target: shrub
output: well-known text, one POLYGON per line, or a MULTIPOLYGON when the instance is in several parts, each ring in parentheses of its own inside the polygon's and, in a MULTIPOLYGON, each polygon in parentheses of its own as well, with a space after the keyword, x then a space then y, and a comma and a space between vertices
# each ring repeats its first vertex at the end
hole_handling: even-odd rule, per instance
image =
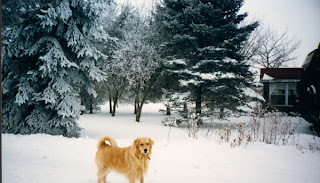
POLYGON ((172 117, 167 117, 165 118, 161 121, 164 126, 168 126, 173 127, 171 126, 178 127, 182 122, 182 120, 178 118, 172 117))
POLYGON ((218 135, 219 143, 224 142, 222 141, 227 142, 229 142, 231 135, 231 124, 230 122, 227 126, 223 124, 222 126, 217 127, 216 134, 218 135))
MULTIPOLYGON (((257 140, 264 142, 268 144, 273 144, 278 145, 281 143, 284 145, 291 144, 295 144, 297 140, 298 139, 295 138, 299 136, 298 127, 301 123, 294 120, 285 113, 281 112, 268 112, 270 113, 266 113, 263 117, 259 119, 260 123, 259 125, 259 129, 257 128, 252 129, 252 131, 258 131, 254 133, 259 133, 261 134, 256 137, 256 141, 257 140)), ((250 123, 254 123, 254 120, 250 120, 250 123)), ((254 127, 258 126, 252 125, 250 126, 254 127)))

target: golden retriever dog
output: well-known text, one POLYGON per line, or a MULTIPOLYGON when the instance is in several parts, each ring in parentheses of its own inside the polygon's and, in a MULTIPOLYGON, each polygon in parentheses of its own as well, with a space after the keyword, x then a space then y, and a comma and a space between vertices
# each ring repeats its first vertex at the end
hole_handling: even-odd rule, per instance
POLYGON ((98 149, 95 160, 97 167, 97 183, 102 183, 100 182, 106 183, 106 177, 111 170, 113 170, 123 174, 129 179, 129 183, 134 183, 138 178, 140 181, 140 183, 144 183, 144 175, 147 171, 151 153, 152 153, 152 148, 154 141, 149 138, 145 137, 138 138, 134 141, 132 146, 127 147, 123 148, 119 148, 117 144, 114 139, 108 136, 100 138, 98 145, 97 144, 98 149), (106 143, 107 140, 110 144, 110 145, 106 143))

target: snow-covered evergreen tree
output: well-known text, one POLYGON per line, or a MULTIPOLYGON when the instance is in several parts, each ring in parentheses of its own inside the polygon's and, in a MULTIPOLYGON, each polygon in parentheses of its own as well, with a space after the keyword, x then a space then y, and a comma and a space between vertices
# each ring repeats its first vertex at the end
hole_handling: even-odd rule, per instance
POLYGON ((305 70, 297 86, 299 111, 304 118, 309 122, 313 123, 313 128, 316 132, 320 132, 320 121, 319 117, 320 113, 320 71, 319 73, 320 67, 320 42, 318 48, 309 53, 307 59, 310 59, 308 63, 304 64, 305 70))
POLYGON ((99 51, 93 42, 98 41, 106 41, 110 38, 101 25, 105 17, 108 17, 109 10, 111 1, 75 0, 62 0, 53 4, 49 3, 43 6, 28 12, 20 18, 21 22, 18 26, 6 29, 3 35, 2 62, 3 112, 2 131, 6 133, 20 133, 24 134, 37 133, 45 133, 70 137, 78 137, 80 129, 76 121, 80 113, 81 107, 79 94, 81 89, 84 89, 89 95, 96 96, 95 86, 94 83, 102 81, 106 78, 105 73, 101 70, 99 62, 106 56, 99 51))
POLYGON ((160 36, 164 41, 163 46, 163 54, 166 58, 168 67, 176 76, 182 85, 189 87, 190 93, 189 100, 196 102, 196 112, 201 114, 201 103, 204 101, 210 101, 210 107, 222 110, 227 109, 236 110, 236 107, 243 104, 246 97, 247 92, 252 80, 252 74, 249 70, 249 65, 244 61, 244 57, 238 52, 250 33, 258 24, 257 22, 244 26, 240 26, 239 23, 244 20, 247 15, 246 13, 240 14, 239 11, 243 4, 243 0, 165 0, 164 3, 158 6, 154 14, 155 23, 158 28, 160 36))

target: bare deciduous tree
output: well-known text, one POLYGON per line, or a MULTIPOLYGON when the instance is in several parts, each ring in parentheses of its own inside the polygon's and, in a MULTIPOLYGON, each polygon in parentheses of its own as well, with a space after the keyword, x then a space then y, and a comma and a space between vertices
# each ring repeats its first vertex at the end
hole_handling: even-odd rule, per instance
POLYGON ((273 28, 269 24, 268 26, 260 25, 260 27, 253 32, 241 51, 242 53, 252 64, 262 66, 268 68, 277 68, 285 66, 289 62, 297 58, 296 52, 299 48, 301 44, 301 40, 300 40, 295 37, 290 37, 286 29, 284 32, 279 33, 273 28))

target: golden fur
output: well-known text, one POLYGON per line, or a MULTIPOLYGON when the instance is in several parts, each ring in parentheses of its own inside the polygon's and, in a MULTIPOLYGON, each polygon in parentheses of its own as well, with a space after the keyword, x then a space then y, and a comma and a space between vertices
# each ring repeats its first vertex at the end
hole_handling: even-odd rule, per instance
POLYGON ((98 149, 95 160, 97 167, 97 171, 98 169, 97 175, 98 183, 106 183, 106 177, 108 173, 112 170, 114 170, 125 175, 129 179, 129 183, 135 183, 135 180, 139 179, 140 183, 144 183, 144 175, 147 171, 150 158, 150 155, 152 151, 152 145, 155 143, 149 138, 145 137, 137 138, 134 142, 132 146, 127 147, 123 148, 119 148, 117 144, 114 139, 108 136, 105 136, 100 139, 97 145, 98 149), (109 145, 104 141, 109 141, 110 145, 109 145))

